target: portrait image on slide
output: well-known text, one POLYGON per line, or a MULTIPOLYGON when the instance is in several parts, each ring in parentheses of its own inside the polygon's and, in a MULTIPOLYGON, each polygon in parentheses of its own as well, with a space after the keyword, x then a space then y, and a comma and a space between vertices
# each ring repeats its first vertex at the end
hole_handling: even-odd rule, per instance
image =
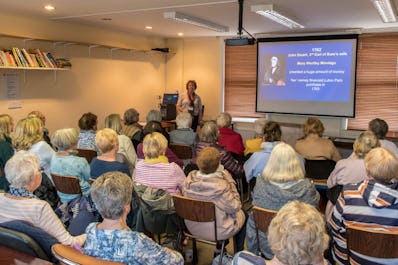
POLYGON ((286 55, 282 54, 272 54, 268 55, 264 55, 264 74, 263 83, 264 85, 268 85, 285 86, 286 84, 286 55))

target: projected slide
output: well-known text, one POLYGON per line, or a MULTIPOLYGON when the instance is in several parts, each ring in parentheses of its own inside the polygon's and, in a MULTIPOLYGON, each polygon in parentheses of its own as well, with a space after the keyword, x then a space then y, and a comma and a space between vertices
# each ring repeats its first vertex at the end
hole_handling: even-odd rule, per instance
POLYGON ((314 103, 316 108, 321 103, 333 104, 343 104, 345 113, 339 111, 331 115, 344 116, 353 116, 353 111, 355 84, 356 48, 356 39, 323 39, 319 40, 271 41, 258 42, 257 103, 257 111, 289 113, 329 115, 329 105, 322 105, 327 108, 313 111, 309 104, 314 103), (275 105, 282 102, 293 105, 291 110, 285 104, 282 110, 279 105, 274 109, 275 105), (309 106, 309 111, 304 109, 309 106))

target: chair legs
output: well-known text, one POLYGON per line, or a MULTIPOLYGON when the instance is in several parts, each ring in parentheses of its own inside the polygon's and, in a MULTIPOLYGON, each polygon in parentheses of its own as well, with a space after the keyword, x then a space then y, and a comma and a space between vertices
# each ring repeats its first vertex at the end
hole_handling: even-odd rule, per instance
POLYGON ((227 241, 223 240, 222 243, 220 255, 219 261, 218 265, 222 265, 222 261, 224 254, 225 242, 227 241))
POLYGON ((198 263, 198 257, 197 246, 196 239, 194 238, 192 238, 192 242, 193 256, 193 261, 192 259, 193 264, 197 265, 196 264, 198 263))

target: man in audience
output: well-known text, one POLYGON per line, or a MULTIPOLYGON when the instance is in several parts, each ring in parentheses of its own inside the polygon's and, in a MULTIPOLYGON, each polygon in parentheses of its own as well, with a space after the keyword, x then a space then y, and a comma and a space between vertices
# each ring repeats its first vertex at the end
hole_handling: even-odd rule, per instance
MULTIPOLYGON (((350 264, 348 260, 348 253, 346 239, 346 227, 352 224, 357 224, 372 228, 376 230, 398 231, 398 161, 394 154, 386 149, 379 147, 371 150, 365 157, 365 167, 369 178, 357 184, 349 185, 344 186, 343 191, 337 201, 333 213, 330 223, 333 234, 333 256, 337 264, 350 264)), ((351 253, 350 256, 358 264, 385 264, 383 261, 379 262, 376 259, 361 255, 361 256, 351 253)))

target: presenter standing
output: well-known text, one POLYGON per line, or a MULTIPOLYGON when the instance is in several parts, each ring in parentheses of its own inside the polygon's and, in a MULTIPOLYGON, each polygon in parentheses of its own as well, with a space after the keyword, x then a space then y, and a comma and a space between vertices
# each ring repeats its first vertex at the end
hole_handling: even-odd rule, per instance
POLYGON ((186 85, 186 93, 182 93, 178 99, 177 106, 177 110, 180 112, 189 112, 192 116, 192 124, 191 128, 195 133, 198 125, 198 124, 202 123, 202 104, 200 96, 196 94, 197 83, 193 80, 189 80, 186 85))

